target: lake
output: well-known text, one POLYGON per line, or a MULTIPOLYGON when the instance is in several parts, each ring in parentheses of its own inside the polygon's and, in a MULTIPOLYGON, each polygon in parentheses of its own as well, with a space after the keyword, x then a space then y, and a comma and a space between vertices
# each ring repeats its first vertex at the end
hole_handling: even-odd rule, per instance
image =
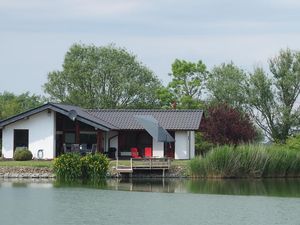
POLYGON ((282 224, 300 225, 300 179, 278 180, 190 180, 186 179, 128 180, 123 181, 112 179, 102 183, 92 184, 62 184, 55 181, 41 180, 13 180, 0 180, 0 224, 7 225, 74 225, 78 224, 87 225, 97 224, 106 225, 113 225, 122 224, 126 225, 137 224, 153 225, 164 224, 180 225, 197 224, 214 225, 219 224, 226 225, 251 224, 260 225, 282 224))

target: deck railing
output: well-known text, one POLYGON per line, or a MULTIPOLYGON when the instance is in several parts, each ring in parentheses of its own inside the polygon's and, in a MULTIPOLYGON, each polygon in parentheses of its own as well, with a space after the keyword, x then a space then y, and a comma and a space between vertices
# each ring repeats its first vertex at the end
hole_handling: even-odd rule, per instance
POLYGON ((168 158, 132 158, 130 159, 130 163, 129 165, 124 163, 123 164, 121 163, 125 161, 119 161, 117 158, 116 166, 116 170, 120 173, 131 173, 135 170, 166 170, 170 169, 171 164, 171 160, 168 158))

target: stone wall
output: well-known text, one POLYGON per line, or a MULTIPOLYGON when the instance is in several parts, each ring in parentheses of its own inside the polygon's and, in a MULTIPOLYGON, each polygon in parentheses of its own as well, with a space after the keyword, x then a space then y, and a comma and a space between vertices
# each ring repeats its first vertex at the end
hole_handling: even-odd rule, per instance
POLYGON ((53 170, 51 168, 43 167, 0 167, 0 178, 53 178, 56 176, 53 174, 53 170))

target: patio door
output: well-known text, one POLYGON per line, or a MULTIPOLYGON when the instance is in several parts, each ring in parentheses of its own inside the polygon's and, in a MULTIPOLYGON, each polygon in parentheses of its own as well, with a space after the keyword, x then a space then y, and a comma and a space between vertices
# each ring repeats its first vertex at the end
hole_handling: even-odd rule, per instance
POLYGON ((29 142, 29 133, 28 129, 15 129, 14 132, 14 150, 15 152, 16 148, 27 148, 28 150, 29 142))

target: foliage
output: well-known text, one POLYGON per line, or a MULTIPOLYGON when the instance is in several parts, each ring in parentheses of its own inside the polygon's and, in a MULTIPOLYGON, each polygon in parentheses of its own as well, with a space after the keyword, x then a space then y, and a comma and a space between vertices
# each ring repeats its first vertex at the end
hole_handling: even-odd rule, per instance
POLYGON ((89 154, 81 158, 82 170, 82 172, 83 178, 93 180, 99 180, 105 177, 107 173, 109 165, 109 161, 107 157, 105 155, 96 153, 98 154, 91 155, 93 154, 89 154))
POLYGON ((249 105, 248 110, 256 121, 259 126, 263 129, 270 139, 277 142, 284 143, 291 133, 291 128, 299 122, 299 111, 295 109, 295 104, 300 92, 300 52, 288 49, 280 51, 279 55, 269 60, 269 66, 271 74, 267 74, 262 68, 256 68, 254 72, 249 79, 247 91, 249 105))
POLYGON ((300 135, 298 134, 299 135, 289 137, 286 142, 287 147, 290 149, 295 150, 300 152, 300 135))
POLYGON ((242 113, 226 104, 221 104, 210 107, 206 116, 201 123, 201 130, 203 131, 204 139, 212 143, 222 145, 227 144, 232 144, 236 145, 240 143, 245 143, 253 141, 256 135, 256 131, 255 128, 247 114, 242 113))
POLYGON ((82 173, 80 155, 77 153, 67 153, 60 156, 54 160, 54 167, 53 165, 54 172, 59 180, 70 181, 78 179, 82 177, 82 173))
POLYGON ((14 154, 13 156, 14 160, 19 161, 25 161, 32 160, 33 156, 31 152, 31 151, 26 148, 23 148, 15 150, 14 154))
POLYGON ((112 45, 98 47, 93 45, 73 44, 65 56, 62 71, 53 71, 48 74, 48 81, 44 86, 45 92, 50 95, 53 100, 76 105, 86 108, 148 108, 157 105, 156 90, 162 86, 156 76, 146 67, 136 59, 136 57, 122 48, 118 48, 112 45))
POLYGON ((82 157, 77 153, 67 153, 60 156, 54 160, 54 171, 58 179, 64 181, 73 181, 79 179, 79 178, 91 180, 97 180, 101 179, 105 177, 108 170, 109 164, 109 160, 105 155, 101 154, 89 154, 83 157, 82 157))
POLYGON ((37 95, 30 95, 29 92, 24 93, 20 95, 16 95, 12 93, 8 92, 2 92, 4 93, 0 93, 0 120, 3 119, 7 118, 14 115, 42 105, 44 103, 44 99, 41 97, 37 95))
POLYGON ((199 155, 204 156, 213 148, 214 144, 209 142, 204 139, 203 133, 199 132, 196 132, 195 135, 195 151, 196 155, 199 155))
POLYGON ((197 63, 190 62, 183 60, 176 59, 172 65, 172 73, 169 75, 172 77, 172 81, 168 85, 169 91, 176 101, 178 105, 178 108, 198 108, 201 104, 200 100, 201 92, 204 87, 204 82, 206 78, 207 73, 205 64, 201 61, 195 62, 197 63))
POLYGON ((232 61, 231 63, 227 64, 224 63, 219 66, 215 66, 209 74, 207 82, 207 88, 211 95, 211 101, 217 103, 225 103, 235 108, 242 109, 244 106, 247 100, 245 92, 245 88, 247 77, 244 71, 236 66, 232 61))
POLYGON ((269 159, 264 172, 264 177, 288 177, 299 176, 300 174, 300 155, 298 150, 298 152, 294 150, 290 150, 284 145, 276 145, 271 148, 267 149, 268 151, 269 159))
POLYGON ((237 178, 235 177, 251 177, 255 178, 268 177, 296 177, 300 176, 300 153, 296 151, 285 149, 285 146, 273 146, 269 147, 258 145, 243 145, 238 147, 230 146, 220 146, 215 148, 206 155, 206 157, 200 157, 192 159, 189 166, 193 176, 208 177, 237 178))
POLYGON ((174 94, 166 87, 160 87, 156 92, 157 99, 159 99, 158 103, 160 108, 166 109, 175 108, 176 108, 176 98, 174 94))

